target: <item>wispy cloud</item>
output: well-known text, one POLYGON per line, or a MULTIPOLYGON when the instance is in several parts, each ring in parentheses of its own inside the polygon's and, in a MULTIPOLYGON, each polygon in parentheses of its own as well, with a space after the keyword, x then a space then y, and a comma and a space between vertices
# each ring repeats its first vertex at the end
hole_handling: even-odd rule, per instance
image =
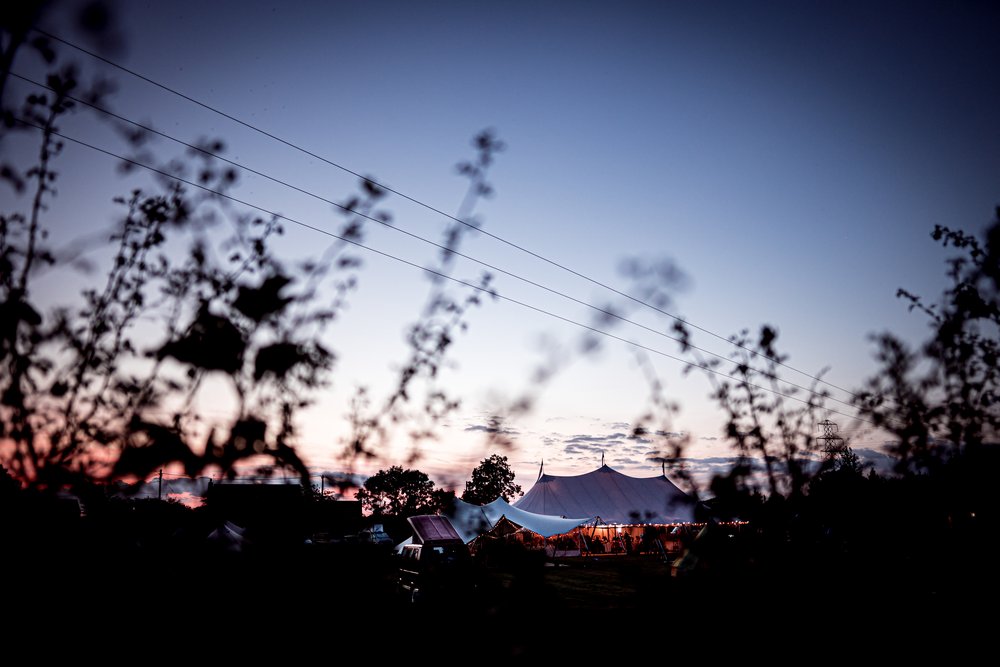
POLYGON ((517 430, 503 426, 498 426, 494 424, 475 424, 473 425, 469 425, 464 428, 464 431, 469 432, 481 432, 493 434, 514 435, 520 434, 517 430))
POLYGON ((660 464, 666 463, 668 470, 672 466, 682 466, 692 474, 707 477, 728 472, 738 463, 748 465, 752 473, 761 473, 766 471, 766 465, 764 460, 756 457, 749 457, 741 459, 735 456, 718 456, 698 458, 692 457, 675 458, 654 453, 650 453, 645 459, 651 463, 660 464))
POLYGON ((868 448, 852 448, 852 450, 860 459, 865 467, 873 467, 879 475, 891 474, 895 470, 896 459, 884 451, 868 448))
POLYGON ((567 454, 588 453, 600 452, 604 451, 605 447, 602 443, 569 443, 562 449, 567 454))
POLYGON ((620 441, 628 439, 631 436, 622 432, 614 432, 614 433, 603 435, 599 435, 577 434, 565 440, 566 443, 573 443, 596 442, 605 443, 611 441, 620 441))
POLYGON ((606 438, 602 436, 584 435, 577 434, 563 441, 568 444, 572 443, 602 443, 606 441, 606 438))
POLYGON ((124 487, 118 495, 131 498, 145 499, 161 497, 165 499, 171 496, 193 497, 202 499, 206 497, 211 481, 208 477, 189 478, 165 475, 162 480, 156 479, 124 487))

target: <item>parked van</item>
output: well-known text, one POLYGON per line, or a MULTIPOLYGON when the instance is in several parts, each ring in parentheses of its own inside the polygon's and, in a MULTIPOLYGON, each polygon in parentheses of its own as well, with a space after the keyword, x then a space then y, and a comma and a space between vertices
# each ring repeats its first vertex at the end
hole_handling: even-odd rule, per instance
POLYGON ((474 587, 471 557, 467 547, 446 517, 434 515, 413 517, 408 520, 414 530, 413 543, 404 545, 399 555, 398 589, 414 603, 451 598, 471 593, 474 587))

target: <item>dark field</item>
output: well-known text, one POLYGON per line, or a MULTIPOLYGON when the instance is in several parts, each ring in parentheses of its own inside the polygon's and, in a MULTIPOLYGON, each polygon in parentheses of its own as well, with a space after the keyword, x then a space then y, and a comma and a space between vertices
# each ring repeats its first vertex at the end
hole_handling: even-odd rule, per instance
POLYGON ((228 554, 176 547, 113 552, 92 546, 39 551, 25 545, 7 552, 5 599, 19 629, 35 641, 58 641, 53 645, 86 647, 98 636, 125 653, 148 652, 166 644, 199 653, 201 641, 224 647, 229 657, 255 658, 272 651, 328 655, 334 658, 414 656, 426 652, 458 656, 485 651, 491 659, 531 655, 539 659, 625 655, 638 658, 668 651, 674 656, 738 651, 759 642, 790 656, 829 644, 829 650, 865 635, 873 649, 909 652, 913 647, 960 640, 959 648, 985 641, 992 614, 980 609, 987 589, 940 590, 891 588, 877 579, 844 578, 831 586, 831 573, 801 568, 779 574, 706 572, 675 578, 662 558, 619 556, 546 561, 535 554, 514 550, 477 567, 473 593, 414 604, 395 590, 396 561, 386 550, 360 545, 317 545, 228 554))

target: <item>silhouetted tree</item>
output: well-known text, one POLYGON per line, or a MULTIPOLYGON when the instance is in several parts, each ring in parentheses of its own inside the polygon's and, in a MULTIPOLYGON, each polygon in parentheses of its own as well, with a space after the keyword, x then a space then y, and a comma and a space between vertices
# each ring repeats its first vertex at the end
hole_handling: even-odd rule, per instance
POLYGON ((405 469, 400 466, 393 466, 387 469, 381 470, 367 479, 359 490, 357 496, 365 510, 376 516, 401 517, 411 516, 428 512, 433 505, 434 497, 434 484, 425 473, 414 469, 405 469))
POLYGON ((427 509, 432 513, 448 513, 454 507, 456 496, 454 489, 442 488, 435 488, 432 492, 431 497, 431 501, 427 509))
POLYGON ((462 499, 466 502, 482 505, 493 501, 500 497, 507 501, 518 495, 523 495, 520 485, 514 483, 515 474, 509 466, 507 457, 494 454, 483 460, 473 471, 471 478, 466 484, 462 499))

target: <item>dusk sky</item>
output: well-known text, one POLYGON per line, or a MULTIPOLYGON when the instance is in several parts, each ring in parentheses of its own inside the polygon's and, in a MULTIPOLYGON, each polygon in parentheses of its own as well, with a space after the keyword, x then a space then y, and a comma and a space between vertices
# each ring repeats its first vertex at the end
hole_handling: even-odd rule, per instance
MULTIPOLYGON (((991 3, 618 2, 614 3, 208 2, 118 2, 116 14, 124 48, 106 55, 124 66, 453 215, 466 190, 453 165, 472 156, 470 138, 489 127, 507 144, 488 177, 497 193, 476 208, 486 230, 625 292, 632 286, 620 269, 625 259, 671 260, 686 277, 667 310, 722 336, 772 323, 791 366, 856 389, 875 370, 869 334, 889 330, 916 341, 926 333, 926 321, 894 296, 899 287, 934 298, 944 286, 945 259, 953 254, 929 239, 935 223, 981 232, 1000 200, 1000 11, 991 3)), ((596 354, 578 359, 549 382, 532 412, 511 425, 516 447, 508 453, 522 487, 530 487, 542 458, 549 473, 583 473, 599 465, 601 449, 611 466, 642 477, 659 473, 659 465, 645 461, 649 446, 621 437, 645 408, 646 384, 627 344, 606 339, 596 354)), ((460 411, 415 465, 440 481, 460 483, 489 450, 481 428, 494 411, 526 390, 548 344, 577 350, 582 330, 512 303, 497 300, 471 313, 469 329, 457 341, 441 383, 464 400, 460 411)), ((405 356, 404 330, 419 314, 429 282, 414 268, 358 251, 365 264, 348 312, 329 331, 328 342, 338 355, 332 383, 302 420, 302 451, 314 469, 336 469, 349 398, 360 384, 384 396, 405 356)), ((208 136, 224 139, 228 157, 339 202, 356 188, 357 179, 113 68, 62 48, 90 73, 104 72, 118 84, 110 105, 119 113, 188 141, 208 136)), ((149 177, 118 174, 114 159, 68 145, 51 227, 67 240, 106 228, 112 218, 111 200, 149 177)), ((688 434, 706 465, 729 454, 719 439, 723 417, 708 398, 709 383, 668 358, 652 358, 670 397, 682 407, 671 429, 688 434)), ((472 234, 463 241, 463 252, 590 303, 611 304, 615 295, 485 236, 472 234)), ((246 174, 235 194, 265 208, 331 231, 342 219, 330 206, 246 174)), ((504 276, 496 276, 498 292, 580 322, 594 321, 589 310, 504 276)), ((399 227, 438 241, 448 221, 395 195, 385 201, 399 227)), ((389 230, 369 229, 368 244, 425 266, 433 263, 434 249, 389 230)), ((291 225, 276 250, 289 261, 321 253, 330 239, 291 225)), ((122 143, 90 113, 64 123, 65 133, 119 151, 122 143)), ((886 438, 841 415, 830 415, 858 449, 876 448, 886 438)), ((677 344, 623 324, 613 333, 676 356, 677 344)), ((53 303, 69 298, 67 275, 49 276, 43 284, 53 303)), ((646 309, 629 315, 651 328, 667 330, 673 322, 646 309)), ((694 343, 724 355, 730 352, 724 342, 699 332, 694 343)), ((77 36, 54 16, 45 28, 72 41, 77 36)), ((460 260, 456 276, 475 280, 483 269, 460 260)), ((27 56, 13 70, 27 75, 40 70, 27 56)), ((404 447, 379 463, 403 461, 404 447)), ((810 380, 789 370, 787 379, 803 385, 810 380)))

